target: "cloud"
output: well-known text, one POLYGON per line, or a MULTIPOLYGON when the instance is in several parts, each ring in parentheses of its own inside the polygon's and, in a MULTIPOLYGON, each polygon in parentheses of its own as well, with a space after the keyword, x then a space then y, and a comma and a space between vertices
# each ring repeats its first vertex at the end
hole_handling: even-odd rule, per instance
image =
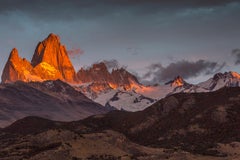
POLYGON ((198 76, 201 74, 208 75, 213 74, 220 71, 225 65, 225 63, 221 64, 216 63, 218 62, 213 62, 204 60, 200 60, 193 62, 185 60, 181 60, 174 63, 170 63, 169 65, 164 67, 161 63, 159 63, 153 64, 148 67, 148 71, 143 77, 143 79, 150 79, 151 84, 152 83, 157 83, 166 82, 173 79, 173 78, 177 76, 181 76, 185 79, 193 78, 198 76))
POLYGON ((140 52, 141 48, 136 48, 128 47, 126 50, 128 54, 133 55, 134 56, 139 55, 139 50, 140 52))
POLYGON ((0 14, 19 11, 25 13, 33 18, 37 20, 56 20, 54 21, 62 20, 66 21, 71 20, 76 20, 80 18, 88 19, 89 18, 94 18, 111 14, 117 14, 122 11, 124 12, 142 14, 148 14, 155 13, 167 8, 169 10, 175 9, 174 10, 190 8, 209 7, 222 6, 228 4, 232 2, 238 2, 238 0, 184 0, 178 1, 180 0, 159 1, 161 0, 118 0, 120 1, 112 0, 66 0, 50 0, 46 1, 42 0, 33 0, 29 1, 23 0, 0 0, 0 14))
POLYGON ((232 55, 235 56, 236 60, 235 58, 235 65, 239 65, 240 63, 240 49, 235 49, 232 51, 232 55))
POLYGON ((75 56, 83 55, 84 54, 84 50, 83 50, 79 48, 75 49, 72 49, 67 51, 68 55, 73 58, 77 57, 75 56))
MULTIPOLYGON (((111 59, 113 60, 104 60, 100 62, 103 62, 105 64, 109 72, 112 72, 112 69, 121 69, 119 68, 127 69, 127 66, 123 65, 122 65, 115 59, 111 59)), ((99 61, 98 63, 100 63, 99 61)))
POLYGON ((109 72, 113 71, 112 70, 112 69, 116 69, 120 68, 120 65, 118 61, 114 59, 110 60, 104 60, 102 61, 106 66, 109 72))

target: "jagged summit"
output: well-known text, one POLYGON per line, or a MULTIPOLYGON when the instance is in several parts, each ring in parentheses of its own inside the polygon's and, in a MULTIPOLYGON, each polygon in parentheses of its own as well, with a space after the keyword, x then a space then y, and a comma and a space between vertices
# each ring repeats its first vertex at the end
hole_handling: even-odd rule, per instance
POLYGON ((29 62, 24 58, 19 57, 18 52, 19 51, 15 48, 13 48, 10 54, 7 62, 4 68, 2 75, 2 82, 6 83, 9 82, 13 82, 19 80, 26 80, 30 78, 30 74, 28 73, 32 72, 33 68, 29 62))
POLYGON ((111 80, 111 76, 107 69, 106 65, 105 64, 101 62, 102 63, 97 63, 92 65, 92 67, 90 67, 87 69, 85 69, 81 68, 78 72, 77 74, 78 78, 82 83, 86 83, 94 81, 95 82, 102 82, 109 81, 110 78, 111 80))
POLYGON ((93 83, 95 87, 93 87, 97 90, 102 90, 111 88, 113 89, 120 88, 120 87, 125 89, 128 90, 132 88, 132 85, 136 84, 140 84, 135 76, 128 72, 126 69, 122 68, 117 69, 113 69, 112 72, 109 72, 107 67, 105 63, 103 62, 99 62, 101 63, 96 63, 92 65, 92 67, 85 69, 81 68, 78 72, 77 74, 78 78, 81 82, 82 83, 93 83))
POLYGON ((70 60, 67 53, 65 46, 61 45, 60 38, 56 34, 51 33, 46 39, 38 44, 35 50, 35 52, 32 58, 31 63, 27 61, 24 57, 23 59, 18 56, 18 52, 15 47, 11 52, 8 60, 3 71, 2 78, 2 83, 10 82, 14 82, 18 80, 25 81, 25 82, 34 81, 55 80, 59 79, 71 83, 75 83, 77 80, 76 73, 70 60))

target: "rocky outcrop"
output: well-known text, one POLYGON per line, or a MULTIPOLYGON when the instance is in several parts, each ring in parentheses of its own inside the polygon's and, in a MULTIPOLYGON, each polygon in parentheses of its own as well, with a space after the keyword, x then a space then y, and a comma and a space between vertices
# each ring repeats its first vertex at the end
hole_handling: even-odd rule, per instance
POLYGON ((85 69, 81 68, 77 73, 78 79, 82 82, 80 83, 85 83, 92 82, 92 81, 101 83, 113 81, 110 79, 112 79, 111 75, 108 71, 107 67, 106 66, 103 62, 100 63, 91 65, 93 66, 88 69, 85 69))
POLYGON ((134 75, 130 73, 126 70, 123 68, 119 68, 121 69, 117 69, 113 70, 111 74, 113 78, 112 84, 119 86, 123 86, 124 88, 128 90, 135 86, 136 85, 140 85, 139 81, 137 79, 134 75))
POLYGON ((32 59, 31 63, 26 60, 19 57, 17 49, 14 48, 11 53, 3 71, 2 78, 2 82, 5 83, 18 81, 18 80, 27 82, 32 81, 56 80, 59 79, 71 83, 77 82, 76 74, 72 64, 68 56, 66 49, 60 42, 60 38, 56 35, 50 34, 46 39, 38 44, 32 59))

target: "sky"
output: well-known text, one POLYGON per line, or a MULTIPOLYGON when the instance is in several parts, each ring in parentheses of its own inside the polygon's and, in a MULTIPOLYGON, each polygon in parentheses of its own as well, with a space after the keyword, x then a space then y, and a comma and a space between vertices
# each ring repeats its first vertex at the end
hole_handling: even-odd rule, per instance
POLYGON ((55 33, 61 37, 61 41, 67 48, 68 52, 76 71, 99 61, 114 62, 126 67, 129 71, 137 75, 142 82, 147 83, 163 83, 179 75, 183 77, 187 82, 196 83, 207 79, 217 72, 233 71, 240 72, 240 0, 142 0, 0 0, 0 49, 1 61, 0 68, 1 72, 6 62, 10 52, 15 47, 18 49, 20 57, 24 57, 30 61, 38 42, 43 40, 47 37, 49 33, 55 33))

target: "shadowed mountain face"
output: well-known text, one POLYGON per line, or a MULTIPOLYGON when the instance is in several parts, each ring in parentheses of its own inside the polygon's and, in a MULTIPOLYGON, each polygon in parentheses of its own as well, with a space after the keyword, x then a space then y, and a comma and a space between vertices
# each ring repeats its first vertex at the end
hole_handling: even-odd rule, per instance
MULTIPOLYGON (((229 87, 214 92, 204 93, 193 93, 189 94, 185 93, 174 94, 163 99, 143 111, 135 112, 113 111, 107 114, 93 116, 80 121, 64 123, 50 121, 32 117, 26 118, 17 122, 6 128, 2 129, 2 134, 10 135, 15 134, 19 135, 20 137, 35 134, 32 136, 48 132, 51 130, 61 130, 73 132, 79 134, 87 134, 106 133, 106 130, 112 130, 115 132, 123 134, 128 139, 136 144, 147 146, 149 150, 152 146, 159 149, 163 148, 174 149, 171 155, 176 155, 175 156, 183 150, 191 153, 203 155, 219 156, 228 159, 240 157, 240 154, 236 151, 239 150, 240 134, 240 120, 239 116, 240 112, 240 89, 237 87, 229 87), (222 149, 220 148, 229 146, 231 153, 229 153, 229 148, 222 149), (26 128, 26 131, 19 131, 20 128, 26 128), (40 126, 37 128, 34 126, 40 126)), ((129 145, 129 141, 125 140, 122 141, 119 139, 123 144, 127 146, 129 145)), ((155 154, 146 153, 145 156, 153 154, 154 155, 161 152, 155 150, 155 154)), ((133 155, 143 154, 145 152, 131 153, 133 155)), ((189 154, 183 156, 188 159, 189 154)), ((165 156, 159 159, 167 159, 165 156)), ((203 157, 203 159, 207 159, 207 157, 203 157)), ((109 135, 111 138, 113 135, 109 135)), ((196 157, 191 159, 196 159, 196 157)), ((213 157, 209 159, 214 159, 213 157)))
POLYGON ((77 91, 69 85, 59 80, 55 81, 35 82, 24 83, 19 81, 14 83, 8 84, 1 84, 0 87, 0 125, 2 127, 8 125, 13 122, 21 118, 28 116, 36 116, 43 117, 54 120, 65 121, 69 121, 78 120, 84 118, 88 116, 97 114, 101 113, 105 113, 109 110, 107 109, 89 99, 80 92, 77 91))

